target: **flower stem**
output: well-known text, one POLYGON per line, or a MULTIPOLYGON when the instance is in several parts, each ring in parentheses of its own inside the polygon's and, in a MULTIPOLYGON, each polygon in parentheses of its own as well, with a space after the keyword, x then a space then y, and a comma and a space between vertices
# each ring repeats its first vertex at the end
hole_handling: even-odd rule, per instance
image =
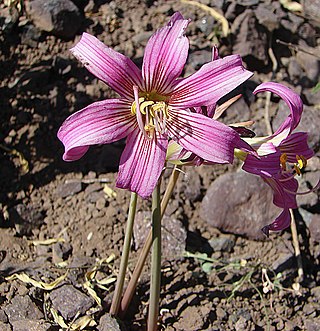
MULTIPOLYGON (((140 254, 131 278, 128 285, 121 302, 121 305, 119 314, 122 319, 126 312, 134 294, 135 290, 137 286, 138 280, 141 274, 151 247, 152 243, 152 228, 148 234, 147 238, 140 254)), ((161 219, 162 219, 176 183, 180 173, 181 166, 177 165, 173 170, 161 204, 161 219)))
POLYGON ((130 200, 128 217, 125 235, 123 248, 118 276, 114 294, 110 310, 110 314, 116 316, 118 313, 121 301, 122 294, 125 277, 128 262, 128 258, 130 250, 131 242, 132 238, 133 226, 136 210, 137 200, 137 194, 132 191, 130 200))
POLYGON ((149 303, 148 326, 148 331, 156 331, 157 327, 159 312, 160 287, 161 279, 161 223, 160 200, 160 184, 158 184, 155 189, 152 196, 152 248, 151 267, 150 298, 149 303))

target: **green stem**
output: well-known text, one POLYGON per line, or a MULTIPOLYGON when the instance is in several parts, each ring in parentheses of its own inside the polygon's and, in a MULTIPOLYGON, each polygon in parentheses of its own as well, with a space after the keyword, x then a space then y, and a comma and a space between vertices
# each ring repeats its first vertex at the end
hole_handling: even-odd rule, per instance
POLYGON ((116 316, 118 313, 121 301, 122 294, 123 288, 126 272, 132 237, 134 219, 135 217, 137 201, 137 194, 132 191, 130 200, 128 217, 125 235, 123 248, 118 276, 114 294, 110 310, 110 314, 116 316))
POLYGON ((152 247, 151 270, 150 299, 149 303, 148 326, 148 331, 156 331, 157 327, 159 312, 160 287, 161 277, 161 223, 160 200, 160 184, 158 184, 155 189, 152 196, 152 247))
MULTIPOLYGON (((131 278, 128 285, 121 302, 120 313, 119 312, 120 318, 123 318, 126 312, 134 294, 137 286, 138 280, 141 274, 152 245, 152 228, 149 232, 145 243, 140 254, 131 278)), ((167 206, 180 173, 181 166, 175 166, 175 167, 169 180, 161 205, 161 219, 165 212, 167 206)))

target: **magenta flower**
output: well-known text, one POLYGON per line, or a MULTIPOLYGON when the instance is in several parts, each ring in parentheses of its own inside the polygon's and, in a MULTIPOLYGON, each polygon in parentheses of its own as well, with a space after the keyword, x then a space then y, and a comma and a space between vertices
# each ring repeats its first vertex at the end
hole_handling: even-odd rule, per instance
POLYGON ((58 133, 59 138, 65 146, 64 160, 73 161, 82 157, 91 145, 111 143, 120 139, 127 137, 126 145, 120 160, 119 172, 116 186, 136 192, 144 198, 150 196, 161 174, 165 162, 168 140, 173 139, 186 149, 207 160, 218 163, 233 162, 234 148, 242 145, 239 135, 227 126, 198 114, 189 112, 189 108, 209 105, 215 102, 250 77, 252 73, 244 69, 240 57, 235 54, 206 64, 196 73, 184 79, 179 79, 188 55, 189 42, 184 33, 189 21, 184 19, 180 13, 175 13, 167 26, 160 29, 151 37, 145 49, 142 70, 138 69, 130 59, 106 46, 91 35, 84 33, 80 41, 71 51, 84 65, 92 73, 111 87, 121 96, 117 99, 112 99, 96 102, 70 116, 62 125, 58 133))
POLYGON ((307 141, 307 133, 301 132, 292 133, 299 123, 302 115, 303 107, 302 101, 298 95, 288 88, 280 84, 274 83, 263 83, 253 92, 270 91, 280 96, 288 105, 290 109, 290 114, 273 135, 266 137, 261 137, 250 139, 245 139, 257 152, 260 157, 260 159, 248 154, 245 158, 242 169, 252 174, 259 175, 273 190, 273 203, 284 210, 279 215, 273 222, 262 229, 268 235, 269 231, 279 231, 284 229, 290 225, 291 219, 289 208, 297 208, 296 198, 298 187, 298 182, 294 177, 301 174, 301 169, 305 167, 308 159, 312 157, 314 153, 309 147, 307 141))

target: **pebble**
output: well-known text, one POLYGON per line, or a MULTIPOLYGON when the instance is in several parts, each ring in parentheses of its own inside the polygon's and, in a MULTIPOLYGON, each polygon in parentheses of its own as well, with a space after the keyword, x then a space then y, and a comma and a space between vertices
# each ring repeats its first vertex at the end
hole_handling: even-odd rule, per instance
POLYGON ((110 316, 111 315, 107 313, 101 317, 97 329, 100 331, 119 331, 121 330, 118 323, 116 319, 110 316))
MULTIPOLYGON (((162 220, 162 233, 163 257, 170 258, 176 256, 180 256, 184 253, 187 236, 187 231, 183 226, 181 222, 171 216, 169 217, 165 215, 162 220)), ((134 226, 134 236, 135 248, 136 250, 140 248, 144 245, 149 230, 151 226, 151 213, 146 211, 139 211, 136 215, 134 226)))
POLYGON ((43 318, 43 314, 33 302, 30 298, 29 296, 15 296, 8 305, 4 307, 4 310, 11 324, 15 321, 19 321, 25 319, 35 320, 43 318))
POLYGON ((71 196, 81 191, 82 189, 82 185, 81 181, 71 181, 66 183, 65 183, 58 186, 56 190, 56 194, 58 197, 65 198, 69 196, 71 196))
POLYGON ((72 1, 68 0, 34 0, 26 2, 26 11, 28 15, 33 22, 35 26, 41 30, 49 32, 63 38, 70 39, 74 37, 76 33, 79 29, 83 19, 78 8, 72 1))

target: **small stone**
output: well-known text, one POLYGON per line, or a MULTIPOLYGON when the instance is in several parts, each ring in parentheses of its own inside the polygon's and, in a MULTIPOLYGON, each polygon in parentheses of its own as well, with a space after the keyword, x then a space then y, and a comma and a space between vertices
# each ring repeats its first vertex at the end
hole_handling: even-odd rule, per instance
POLYGON ((210 225, 219 229, 223 232, 227 232, 235 234, 244 235, 251 239, 264 239, 265 237, 261 230, 265 226, 271 223, 280 212, 280 209, 273 205, 273 196, 272 191, 262 179, 256 176, 240 171, 241 172, 223 174, 216 179, 210 186, 201 204, 200 213, 201 218, 206 221, 210 225))
POLYGON ((220 237, 210 239, 209 242, 210 246, 212 247, 213 251, 220 251, 231 252, 235 244, 235 236, 229 235, 225 235, 223 234, 219 236, 220 237))
POLYGON ((35 320, 43 318, 43 314, 33 302, 30 298, 29 296, 15 296, 8 305, 4 307, 4 310, 11 324, 15 321, 23 320, 26 319, 35 320))
POLYGON ((233 23, 232 28, 232 32, 236 37, 235 43, 233 48, 233 52, 241 55, 241 57, 251 56, 262 62, 264 65, 268 63, 268 53, 267 49, 268 41, 267 30, 259 24, 254 11, 250 9, 244 10, 244 12, 237 16, 233 23))
POLYGON ((25 320, 21 320, 15 321, 12 323, 13 331, 47 331, 51 330, 51 325, 43 320, 33 320, 23 319, 25 320))
MULTIPOLYGON (((308 132, 308 142, 311 149, 316 149, 319 143, 320 139, 320 132, 319 128, 318 123, 320 123, 320 114, 319 110, 314 107, 304 105, 304 109, 299 126, 299 132, 308 132)), ((272 127, 274 132, 277 130, 287 117, 289 115, 290 111, 287 105, 284 101, 280 100, 278 110, 272 122, 272 127)))
POLYGON ((65 183, 58 186, 56 190, 56 192, 57 196, 63 198, 74 195, 74 194, 79 193, 82 189, 82 185, 81 181, 71 181, 66 183, 65 183))
POLYGON ((0 323, 0 330, 3 331, 12 331, 12 328, 11 328, 10 324, 2 322, 1 320, 0 323))
POLYGON ((100 197, 96 202, 96 207, 99 211, 104 209, 106 205, 106 199, 104 197, 100 197))
MULTIPOLYGON (((310 236, 313 241, 316 242, 320 243, 320 215, 318 214, 314 214, 311 219, 311 221, 309 226, 310 236)), ((320 300, 320 295, 319 298, 320 300)))
POLYGON ((34 22, 35 26, 42 30, 49 32, 61 37, 66 38, 72 38, 76 33, 80 27, 83 19, 78 8, 72 1, 68 0, 34 0, 26 2, 26 10, 30 18, 34 22))
POLYGON ((0 321, 4 323, 7 323, 8 322, 8 318, 4 311, 1 309, 0 310, 0 321))
POLYGON ((317 57, 307 53, 306 52, 298 51, 296 57, 297 61, 304 70, 306 75, 310 80, 310 81, 314 83, 318 82, 318 78, 320 73, 319 69, 320 67, 320 62, 318 58, 317 57))
MULTIPOLYGON (((187 237, 187 233, 181 222, 174 218, 165 215, 162 220, 162 243, 163 247, 162 249, 164 257, 169 258, 182 255, 185 250, 186 239, 187 237)), ((143 246, 151 226, 151 213, 146 211, 139 211, 136 216, 134 224, 134 235, 135 249, 139 249, 143 246)))
POLYGON ((305 331, 319 331, 320 329, 320 322, 319 318, 316 320, 313 318, 309 320, 305 320, 304 323, 305 331))
POLYGON ((100 331, 119 331, 121 330, 118 323, 116 319, 112 317, 108 314, 104 314, 100 319, 99 324, 97 328, 100 331))
POLYGON ((225 310, 219 307, 217 307, 216 312, 217 318, 221 320, 226 320, 227 318, 227 314, 225 310))
POLYGON ((30 205, 18 204, 13 208, 9 210, 10 219, 14 222, 16 230, 19 235, 28 235, 32 233, 32 229, 40 227, 43 223, 45 215, 36 207, 38 206, 30 205))
POLYGON ((50 300, 51 298, 53 308, 59 312, 66 320, 70 320, 75 317, 78 312, 82 315, 86 313, 86 311, 92 307, 94 303, 93 299, 78 290, 71 285, 65 285, 53 290, 50 294, 50 300))

